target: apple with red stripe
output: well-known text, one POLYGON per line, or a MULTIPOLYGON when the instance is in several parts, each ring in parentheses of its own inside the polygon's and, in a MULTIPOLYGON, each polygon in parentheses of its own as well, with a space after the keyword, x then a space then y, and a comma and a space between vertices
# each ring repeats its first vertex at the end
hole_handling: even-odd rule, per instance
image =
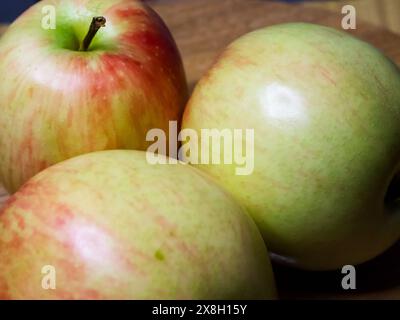
POLYGON ((252 299, 275 298, 275 286, 271 266, 263 240, 255 224, 232 197, 201 172, 189 165, 151 165, 147 163, 145 152, 128 150, 112 150, 82 155, 55 165, 43 171, 31 179, 9 199, 8 204, 0 213, 0 299, 252 299))
POLYGON ((93 151, 109 149, 146 149, 149 143, 145 140, 147 131, 152 128, 168 129, 168 120, 180 120, 187 97, 187 86, 180 54, 169 31, 159 16, 142 2, 130 0, 45 0, 31 7, 12 24, 0 41, 0 153, 0 179, 9 192, 14 192, 33 175, 51 165, 68 158, 93 151), (55 17, 55 29, 50 25, 55 17), (56 15, 52 17, 52 7, 56 15))
MULTIPOLYGON (((322 26, 303 23, 290 23, 272 26, 252 32, 238 39, 226 48, 214 65, 198 84, 186 108, 181 127, 199 132, 204 128, 225 129, 254 129, 254 154, 247 152, 246 157, 254 156, 254 171, 248 175, 236 175, 236 166, 228 164, 199 164, 198 166, 218 181, 244 205, 257 223, 270 250, 278 255, 280 261, 305 269, 316 270, 329 270, 362 263, 380 254, 400 238, 400 69, 379 51, 370 45, 341 31, 322 26)), ((190 147, 199 149, 198 158, 203 158, 202 139, 190 141, 190 147)), ((222 163, 223 151, 229 147, 211 150, 213 157, 222 163)), ((239 137, 234 137, 234 146, 248 143, 239 137)), ((242 148, 234 148, 234 153, 242 158, 242 148)))

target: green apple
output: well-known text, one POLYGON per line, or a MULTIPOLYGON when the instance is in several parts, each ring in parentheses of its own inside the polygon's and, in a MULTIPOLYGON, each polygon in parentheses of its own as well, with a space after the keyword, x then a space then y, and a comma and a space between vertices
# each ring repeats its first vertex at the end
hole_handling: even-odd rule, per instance
POLYGON ((0 214, 0 299, 270 299, 275 297, 274 279, 267 251, 260 233, 252 220, 231 196, 198 170, 185 164, 167 165, 149 165, 143 151, 116 150, 95 152, 77 157, 48 168, 31 179, 16 193, 12 196, 0 214))
POLYGON ((400 209, 398 200, 400 193, 397 177, 400 167, 400 73, 397 66, 374 47, 346 33, 323 26, 299 23, 272 26, 247 34, 231 44, 196 87, 183 116, 183 128, 191 128, 199 131, 204 128, 229 129, 254 129, 254 172, 249 175, 235 175, 235 165, 198 165, 224 186, 246 207, 258 225, 270 250, 285 257, 288 262, 301 268, 320 270, 339 268, 344 265, 361 263, 378 255, 395 242, 400 237, 400 209))
POLYGON ((157 14, 142 2, 130 0, 45 0, 39 2, 24 13, 11 25, 0 41, 0 179, 9 192, 14 192, 33 175, 51 165, 74 156, 94 151, 113 149, 147 149, 146 133, 152 128, 168 129, 168 121, 180 121, 187 98, 187 86, 180 55, 170 32, 157 14), (99 18, 99 30, 88 29, 94 17, 99 18))

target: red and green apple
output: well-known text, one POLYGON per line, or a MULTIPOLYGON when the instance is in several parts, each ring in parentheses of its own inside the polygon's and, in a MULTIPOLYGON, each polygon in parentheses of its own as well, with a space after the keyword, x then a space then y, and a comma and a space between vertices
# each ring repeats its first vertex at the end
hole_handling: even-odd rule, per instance
POLYGON ((264 242, 254 222, 233 198, 198 169, 184 164, 168 165, 149 165, 144 151, 112 150, 82 155, 55 165, 37 174, 12 196, 0 214, 0 299, 270 299, 275 298, 275 288, 272 270, 264 242), (55 276, 51 281, 44 277, 55 276))
POLYGON ((142 2, 131 0, 45 0, 39 2, 24 13, 10 26, 0 41, 0 179, 9 192, 13 192, 36 173, 53 164, 80 154, 107 149, 147 149, 146 134, 150 128, 168 129, 168 120, 179 121, 187 98, 187 86, 180 55, 171 34, 159 16, 142 2), (88 31, 94 17, 100 19, 97 34, 88 31))
MULTIPOLYGON (((235 175, 235 164, 212 165, 202 164, 198 167, 207 172, 223 185, 245 206, 257 223, 270 250, 285 257, 287 262, 302 268, 319 270, 340 268, 344 265, 361 263, 378 255, 400 238, 399 174, 400 160, 400 69, 376 48, 346 33, 323 26, 299 23, 272 26, 247 34, 231 44, 197 86, 184 113, 183 128, 191 128, 199 131, 204 128, 225 129, 254 129, 254 172, 249 175, 235 175)), ((191 143, 202 143, 200 139, 191 143)))

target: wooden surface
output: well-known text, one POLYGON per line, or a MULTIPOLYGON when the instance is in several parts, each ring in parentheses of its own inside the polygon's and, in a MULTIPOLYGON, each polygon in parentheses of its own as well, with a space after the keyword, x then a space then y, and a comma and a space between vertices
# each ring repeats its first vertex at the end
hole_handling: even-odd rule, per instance
POLYGON ((3 25, 0 24, 0 35, 6 30, 7 26, 3 25))
MULTIPOLYGON (((239 36, 249 31, 268 25, 285 22, 300 21, 317 23, 340 28, 342 16, 340 11, 328 11, 317 8, 310 8, 305 4, 291 5, 267 1, 247 0, 194 0, 190 1, 184 0, 161 0, 159 1, 148 1, 162 16, 173 33, 183 56, 189 83, 192 86, 212 63, 217 55, 226 45, 239 36)), ((400 63, 400 52, 399 37, 392 32, 359 22, 357 28, 353 33, 380 48, 387 54, 400 63)))
MULTIPOLYGON (((249 31, 265 26, 282 22, 301 21, 317 23, 334 27, 340 28, 341 16, 340 11, 328 11, 302 4, 291 5, 259 0, 168 0, 156 1, 148 1, 163 18, 171 30, 181 51, 186 69, 189 84, 192 88, 200 77, 212 63, 223 48, 237 37, 249 31)), ((383 255, 364 265, 357 267, 357 290, 353 292, 346 292, 340 287, 342 276, 340 271, 328 272, 307 272, 294 270, 274 265, 279 292, 282 298, 291 298, 300 299, 307 298, 380 299, 400 299, 400 242, 383 255)), ((383 50, 387 55, 400 64, 400 36, 394 33, 370 24, 359 22, 357 30, 351 32, 383 50)), ((7 197, 0 187, 0 207, 7 197)))
POLYGON ((0 208, 1 208, 6 200, 7 200, 8 196, 7 192, 4 189, 0 184, 0 208))

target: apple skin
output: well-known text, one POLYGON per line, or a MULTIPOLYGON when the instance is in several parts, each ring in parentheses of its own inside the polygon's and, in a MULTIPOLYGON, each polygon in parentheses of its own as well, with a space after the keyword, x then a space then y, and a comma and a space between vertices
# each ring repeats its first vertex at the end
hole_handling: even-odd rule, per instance
POLYGON ((302 23, 292 23, 272 26, 247 34, 231 44, 197 85, 184 113, 182 127, 198 130, 204 128, 251 128, 255 129, 254 152, 254 173, 247 176, 235 176, 235 165, 199 165, 198 167, 210 174, 239 200, 256 221, 270 251, 284 257, 289 264, 305 269, 326 270, 339 268, 347 264, 358 264, 377 256, 400 237, 400 209, 392 190, 392 199, 384 196, 400 167, 400 73, 397 66, 372 46, 345 33, 326 27, 302 23))
POLYGON ((270 299, 275 298, 275 286, 268 254, 261 235, 254 222, 232 197, 200 171, 186 164, 166 165, 151 165, 146 162, 145 151, 115 150, 95 152, 64 161, 43 171, 31 179, 16 193, 12 196, 0 214, 0 299, 270 299), (41 286, 43 275, 40 270, 46 265, 53 265, 56 270, 56 290, 43 290, 41 286))
POLYGON ((168 120, 180 121, 188 95, 187 86, 180 54, 169 31, 157 14, 144 4, 134 0, 45 0, 31 7, 14 22, 0 40, 0 179, 9 192, 14 192, 33 175, 51 165, 74 156, 94 151, 113 149, 131 149, 146 150, 149 143, 145 140, 147 131, 152 128, 168 129, 168 120), (87 33, 93 16, 104 16, 107 20, 106 27, 100 29, 87 52, 78 52, 79 44, 87 33), (57 17, 56 30, 42 29, 42 8, 49 5, 55 5, 57 17))

